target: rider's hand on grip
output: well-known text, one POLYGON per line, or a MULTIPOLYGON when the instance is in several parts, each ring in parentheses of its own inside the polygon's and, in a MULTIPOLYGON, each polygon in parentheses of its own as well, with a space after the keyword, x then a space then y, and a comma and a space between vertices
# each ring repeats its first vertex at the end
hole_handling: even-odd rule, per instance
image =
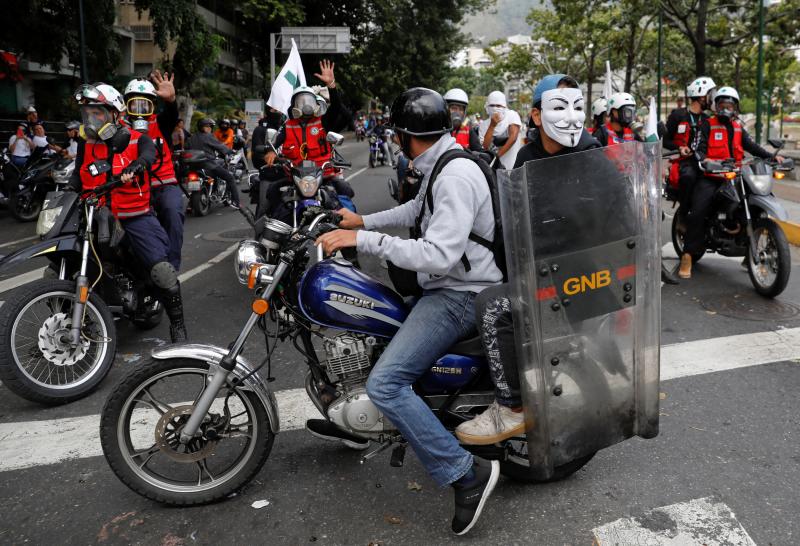
POLYGON ((341 208, 335 212, 337 215, 341 216, 341 220, 338 223, 339 227, 345 229, 355 229, 364 227, 363 219, 362 216, 345 208, 341 208))
POLYGON ((355 247, 357 240, 357 232, 343 229, 336 229, 318 236, 315 242, 316 245, 322 245, 325 255, 331 255, 342 248, 355 247))

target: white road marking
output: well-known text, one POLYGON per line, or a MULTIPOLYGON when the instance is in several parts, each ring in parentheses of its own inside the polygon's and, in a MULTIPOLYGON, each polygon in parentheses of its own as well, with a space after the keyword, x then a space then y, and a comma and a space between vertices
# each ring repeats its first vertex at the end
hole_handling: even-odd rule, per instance
POLYGON ((238 243, 232 245, 209 260, 198 266, 183 273, 178 276, 179 281, 182 283, 186 281, 207 269, 219 263, 235 252, 238 245, 238 243))
MULTIPOLYGON (((800 359, 800 327, 772 332, 764 332, 695 341, 663 346, 661 353, 661 380, 665 381, 677 378, 728 370, 774 362, 800 359)), ((0 472, 101 455, 99 440, 99 415, 58 419, 0 424, 0 472)), ((281 432, 302 429, 306 419, 319 417, 319 413, 308 398, 304 389, 291 389, 276 392, 281 423, 281 432)))
POLYGON ((0 293, 12 290, 20 286, 36 280, 42 279, 44 271, 47 267, 42 267, 37 269, 27 272, 5 280, 0 281, 0 293))
POLYGON ((601 546, 632 545, 662 546, 689 546, 694 545, 717 546, 755 546, 755 543, 738 521, 730 508, 722 502, 707 498, 701 498, 654 509, 638 517, 623 518, 597 528, 593 529, 594 544, 601 546))
POLYGON ((366 170, 367 170, 367 167, 364 167, 346 177, 345 180, 348 181, 355 177, 359 175, 366 170))
POLYGON ((0 248, 11 246, 13 246, 20 243, 31 241, 36 239, 40 239, 38 235, 34 235, 17 240, 4 243, 0 244, 0 248))

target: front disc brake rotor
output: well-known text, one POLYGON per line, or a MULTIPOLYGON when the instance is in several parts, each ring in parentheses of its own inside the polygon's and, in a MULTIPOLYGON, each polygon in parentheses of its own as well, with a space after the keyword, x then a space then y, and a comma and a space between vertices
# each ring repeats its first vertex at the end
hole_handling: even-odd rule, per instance
POLYGON ((90 345, 87 340, 82 339, 76 347, 64 341, 70 334, 72 319, 64 313, 56 313, 45 320, 38 333, 38 346, 44 358, 53 364, 60 366, 73 365, 84 358, 90 345))
POLYGON ((164 454, 177 462, 188 463, 199 461, 206 458, 212 454, 219 440, 206 439, 205 435, 194 438, 186 444, 181 443, 180 438, 181 432, 193 411, 194 405, 185 405, 172 408, 162 415, 155 428, 155 442, 164 454))

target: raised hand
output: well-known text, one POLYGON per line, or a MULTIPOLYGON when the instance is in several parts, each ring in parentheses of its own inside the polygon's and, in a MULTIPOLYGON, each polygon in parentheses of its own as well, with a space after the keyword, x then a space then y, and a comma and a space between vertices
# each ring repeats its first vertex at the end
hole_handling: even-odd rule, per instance
POLYGON ((325 59, 320 62, 320 73, 313 74, 324 83, 328 87, 332 87, 335 82, 334 71, 335 64, 329 60, 325 59))
POLYGON ((162 75, 159 70, 155 69, 151 75, 151 79, 156 87, 156 95, 166 102, 175 102, 176 94, 174 84, 174 73, 170 75, 166 72, 162 75))

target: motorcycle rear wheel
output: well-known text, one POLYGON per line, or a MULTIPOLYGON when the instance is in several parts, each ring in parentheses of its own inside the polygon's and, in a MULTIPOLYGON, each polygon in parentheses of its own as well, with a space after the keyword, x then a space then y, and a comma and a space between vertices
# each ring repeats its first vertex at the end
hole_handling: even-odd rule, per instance
POLYGON ((201 426, 202 435, 186 445, 179 443, 180 430, 191 411, 192 400, 198 400, 211 372, 207 363, 186 359, 163 360, 151 360, 137 367, 114 388, 101 413, 100 438, 106 460, 117 477, 133 491, 149 499, 169 505, 188 506, 205 504, 221 500, 244 487, 260 470, 270 454, 275 436, 270 427, 269 419, 260 399, 254 392, 236 388, 227 399, 224 388, 201 426), (234 440, 242 440, 244 446, 240 455, 228 458, 221 446, 241 443, 234 440), (218 469, 226 458, 232 460, 228 468, 218 469), (246 423, 233 422, 246 414, 246 423), (228 409, 223 421, 219 412, 228 409))
POLYGON ((759 264, 755 264, 748 250, 747 268, 750 279, 757 293, 768 298, 774 298, 783 292, 788 283, 791 270, 791 256, 787 239, 782 229, 773 220, 766 218, 761 218, 753 221, 753 232, 758 245, 761 260, 759 264))
POLYGON ((190 197, 190 202, 192 215, 196 217, 208 216, 211 206, 207 188, 204 188, 200 190, 193 192, 190 197))
POLYGON ((539 483, 549 483, 565 479, 579 470, 584 466, 595 456, 596 451, 589 454, 578 458, 559 466, 555 467, 553 475, 548 480, 540 480, 535 478, 530 475, 530 467, 527 460, 520 462, 510 459, 500 462, 500 470, 502 474, 519 482, 534 484, 539 483))
POLYGON ((83 333, 86 337, 79 347, 71 347, 58 340, 71 322, 71 311, 74 298, 75 285, 72 281, 44 279, 28 284, 16 290, 6 301, 0 313, 0 379, 14 393, 29 400, 48 405, 64 404, 84 397, 94 390, 107 374, 113 364, 116 348, 116 335, 113 317, 103 300, 94 292, 90 294, 86 310, 83 333))
POLYGON ((9 198, 9 209, 13 217, 20 222, 29 222, 37 220, 43 206, 43 202, 30 195, 24 197, 17 193, 9 198))

